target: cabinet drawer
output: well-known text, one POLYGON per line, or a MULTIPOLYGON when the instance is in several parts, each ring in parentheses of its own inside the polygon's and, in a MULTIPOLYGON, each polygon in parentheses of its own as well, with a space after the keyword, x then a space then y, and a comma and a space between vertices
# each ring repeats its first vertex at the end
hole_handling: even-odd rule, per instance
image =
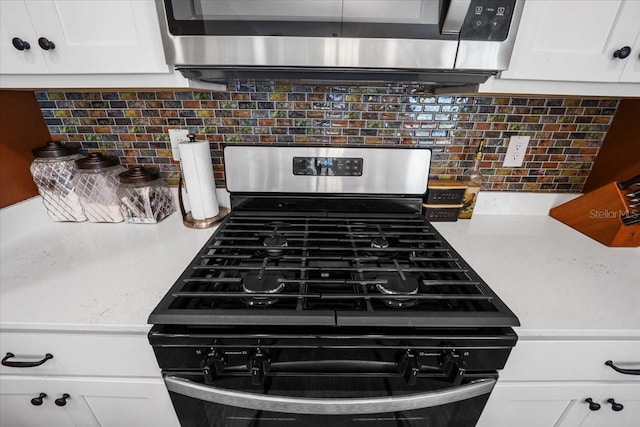
POLYGON ((586 340, 567 341, 520 340, 512 351, 510 355, 504 370, 500 374, 501 380, 512 381, 569 381, 573 380, 594 381, 625 381, 640 380, 639 376, 622 374, 605 365, 605 361, 611 360, 618 367, 629 369, 640 369, 640 340, 614 340, 610 341, 586 340))
POLYGON ((63 375, 159 377, 160 372, 151 347, 147 340, 146 334, 136 333, 98 333, 76 332, 42 332, 0 331, 0 357, 4 358, 8 352, 16 355, 8 361, 39 361, 48 353, 54 356, 39 366, 23 368, 0 366, 0 374, 23 375, 63 375))

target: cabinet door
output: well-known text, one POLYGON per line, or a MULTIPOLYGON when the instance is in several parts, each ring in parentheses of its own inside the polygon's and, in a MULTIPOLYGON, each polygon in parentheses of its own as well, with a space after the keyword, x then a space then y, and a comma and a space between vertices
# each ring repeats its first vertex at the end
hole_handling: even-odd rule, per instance
POLYGON ((34 30, 26 7, 23 1, 8 1, 2 0, 0 3, 0 58, 0 74, 23 73, 43 73, 47 71, 47 68, 37 43, 37 38, 34 30), (30 49, 18 50, 13 46, 12 41, 14 38, 18 38, 30 45, 30 49))
POLYGON ((35 29, 37 37, 31 48, 42 52, 48 67, 48 72, 54 74, 95 74, 118 73, 166 73, 170 70, 165 63, 154 0, 26 0, 25 3, 35 29), (37 40, 43 37, 56 45, 54 49, 44 50, 39 46, 37 40))
POLYGON ((561 426, 566 427, 579 426, 591 412, 584 400, 590 396, 595 402, 607 386, 596 383, 551 383, 519 382, 517 383, 498 383, 493 391, 478 423, 477 427, 506 427, 523 425, 541 427, 561 426))
POLYGON ((526 2, 509 69, 501 74, 502 79, 516 79, 607 82, 618 82, 628 59, 614 59, 614 52, 624 46, 632 46, 638 34, 637 18, 640 14, 640 2, 629 0, 594 0, 587 2, 580 2, 572 0, 542 0, 526 2))
MULTIPOLYGON (((166 427, 178 427, 179 424, 163 380, 125 379, 105 379, 81 378, 73 381, 61 380, 51 380, 57 383, 56 388, 60 390, 66 390, 86 403, 90 413, 99 427, 143 426, 166 427)), ((79 426, 87 425, 79 422, 79 426)))
POLYGON ((76 378, 64 377, 22 377, 0 375, 1 398, 0 426, 25 427, 49 426, 108 427, 138 426, 177 427, 179 424, 165 386, 162 380, 80 377, 76 378), (31 399, 42 392, 48 394, 40 406, 31 405, 31 399), (69 395, 64 406, 59 406, 53 403, 65 393, 69 395))
POLYGON ((601 406, 600 411, 591 412, 580 427, 600 427, 604 426, 611 427, 628 427, 640 425, 640 383, 623 383, 619 384, 611 384, 601 396, 598 402, 601 406), (613 411, 611 403, 607 402, 610 398, 623 405, 623 409, 619 411, 613 411))
MULTIPOLYGON (((631 53, 629 57, 625 59, 626 63, 620 81, 628 83, 640 83, 640 31, 633 45, 631 53)), ((640 16, 640 9, 637 14, 640 16)), ((638 4, 639 10, 640 8, 640 3, 638 4)))
MULTIPOLYGON (((87 408, 79 409, 82 404, 80 400, 70 399, 64 407, 56 406, 54 401, 62 395, 48 383, 45 377, 20 378, 0 376, 0 426, 23 427, 49 427, 53 426, 60 427, 73 427, 77 425, 73 417, 73 413, 87 408), (31 400, 41 394, 46 392, 47 396, 42 399, 43 403, 38 406, 32 404, 31 400)), ((90 427, 96 424, 85 424, 90 427)))

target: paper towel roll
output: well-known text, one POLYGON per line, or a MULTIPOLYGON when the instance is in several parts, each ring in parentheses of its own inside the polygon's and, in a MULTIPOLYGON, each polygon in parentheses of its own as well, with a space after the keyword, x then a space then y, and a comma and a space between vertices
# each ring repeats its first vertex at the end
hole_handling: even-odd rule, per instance
POLYGON ((192 217, 197 220, 202 220, 215 217, 219 214, 219 205, 216 196, 215 187, 215 183, 212 166, 212 160, 208 141, 197 141, 193 142, 184 142, 179 144, 179 149, 183 175, 188 195, 192 217))

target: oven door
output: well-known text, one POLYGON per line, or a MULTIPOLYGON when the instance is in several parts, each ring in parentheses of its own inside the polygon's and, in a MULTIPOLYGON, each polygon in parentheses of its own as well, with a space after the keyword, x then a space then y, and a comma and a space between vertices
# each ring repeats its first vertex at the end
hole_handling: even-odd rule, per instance
POLYGON ((475 427, 498 376, 497 372, 480 375, 468 375, 460 385, 432 378, 418 378, 415 385, 408 385, 402 377, 378 376, 271 376, 266 379, 265 386, 256 388, 246 376, 227 377, 216 379, 212 385, 203 384, 201 375, 186 375, 165 374, 165 382, 182 426, 268 427, 303 426, 364 426, 369 427, 388 426, 475 427))

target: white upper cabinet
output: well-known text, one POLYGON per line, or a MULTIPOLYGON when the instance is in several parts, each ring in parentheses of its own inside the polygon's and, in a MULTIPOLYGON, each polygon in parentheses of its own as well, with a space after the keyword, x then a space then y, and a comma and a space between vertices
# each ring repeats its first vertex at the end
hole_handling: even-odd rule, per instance
POLYGON ((0 66, 0 74, 56 74, 169 73, 169 68, 165 63, 154 0, 1 0, 0 13, 2 21, 0 48, 2 59, 0 66), (28 43, 30 48, 21 50, 22 45, 15 38, 28 43))
MULTIPOLYGON (((637 36, 632 46, 633 46, 631 54, 627 59, 628 61, 624 68, 620 80, 621 82, 640 83, 640 30, 637 36)), ((636 11, 637 17, 638 26, 640 27, 640 10, 636 11)))
POLYGON ((43 57, 37 44, 37 38, 36 33, 31 24, 25 1, 9 1, 1 0, 0 5, 0 73, 42 73, 48 71, 43 57))
POLYGON ((534 0, 525 2, 525 7, 509 68, 501 74, 501 79, 517 79, 586 82, 617 82, 640 83, 640 0, 591 0, 587 2, 572 0, 534 0))

